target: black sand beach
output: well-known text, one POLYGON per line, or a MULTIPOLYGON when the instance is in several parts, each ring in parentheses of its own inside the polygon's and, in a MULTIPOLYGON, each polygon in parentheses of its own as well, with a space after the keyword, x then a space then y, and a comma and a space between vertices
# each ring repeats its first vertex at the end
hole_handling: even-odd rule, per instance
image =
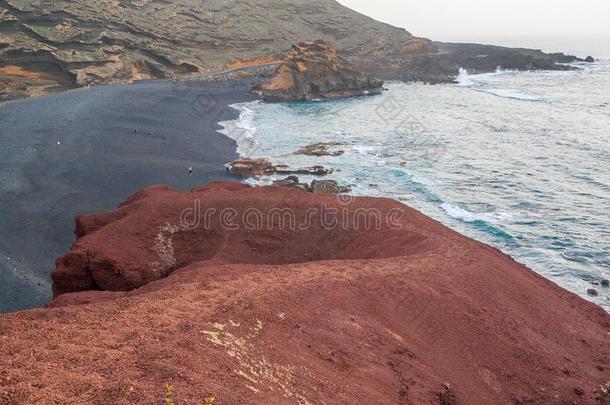
POLYGON ((54 260, 66 251, 73 242, 74 216, 79 213, 100 211, 112 208, 143 186, 162 183, 181 189, 188 189, 215 179, 227 179, 224 164, 236 158, 234 141, 216 132, 218 122, 236 117, 237 113, 227 105, 252 99, 247 82, 151 81, 128 86, 102 86, 66 92, 51 96, 0 105, 0 313, 44 305, 51 297, 50 274, 54 267, 54 260), (193 175, 189 177, 188 168, 193 166, 193 175))

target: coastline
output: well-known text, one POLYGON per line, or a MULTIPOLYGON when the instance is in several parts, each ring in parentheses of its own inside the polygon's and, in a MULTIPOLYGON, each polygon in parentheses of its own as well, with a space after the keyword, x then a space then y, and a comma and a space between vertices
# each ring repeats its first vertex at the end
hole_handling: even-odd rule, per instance
MULTIPOLYGON (((13 185, 13 199, 2 198, 0 209, 13 208, 14 230, 37 232, 36 246, 48 247, 53 236, 70 236, 75 212, 97 212, 77 218, 78 242, 58 260, 53 279, 60 294, 44 308, 0 315, 0 353, 8 362, 0 382, 0 402, 72 401, 80 403, 155 402, 170 390, 180 404, 213 397, 226 404, 259 401, 272 404, 336 402, 405 403, 489 403, 566 401, 604 404, 608 397, 608 313, 538 274, 493 247, 470 238, 397 201, 386 198, 356 197, 345 201, 333 195, 308 193, 283 187, 252 187, 236 182, 206 182, 228 178, 223 166, 236 157, 238 144, 218 128, 239 117, 235 105, 255 99, 243 82, 216 84, 185 83, 173 89, 166 82, 147 83, 125 88, 106 87, 93 94, 83 92, 62 97, 53 111, 62 117, 43 116, 41 122, 28 122, 29 136, 12 140, 35 143, 34 161, 18 155, 23 182, 13 185), (220 221, 211 227, 184 224, 184 212, 215 212, 226 207, 236 209, 238 221, 254 209, 264 214, 257 228, 235 228, 220 221), (310 208, 327 207, 352 212, 342 217, 343 226, 328 229, 310 208), (312 220, 305 229, 285 228, 269 214, 279 207, 290 210, 299 223, 312 220), (358 225, 359 211, 373 208, 387 219, 379 230, 358 225), (66 120, 73 124, 56 127, 62 133, 44 134, 48 119, 66 120), (173 185, 149 187, 133 194, 138 183, 173 185), (41 225, 50 214, 58 218, 41 232, 41 225), (23 195, 38 204, 17 205, 23 195), (64 109, 75 112, 75 117, 63 117, 64 109), (194 176, 187 176, 188 164, 194 167, 194 176), (103 104, 99 115, 92 102, 103 104)), ((23 240, 23 234, 2 235, 1 246, 23 240)), ((42 106, 27 102, 16 109, 36 110, 42 106)), ((14 118, 10 125, 24 125, 14 118)))
POLYGON ((0 105, 0 118, 6 119, 15 131, 11 135, 24 143, 33 142, 39 145, 30 156, 10 156, 10 147, 4 165, 21 180, 0 193, 0 210, 7 213, 0 224, 12 231, 0 236, 0 297, 0 313, 41 306, 49 301, 51 288, 49 278, 55 258, 64 253, 73 241, 73 219, 76 214, 109 209, 139 188, 162 182, 181 189, 189 189, 211 180, 234 179, 223 170, 226 164, 260 146, 247 122, 240 122, 244 104, 259 99, 249 92, 254 78, 238 80, 222 77, 217 81, 192 80, 188 81, 144 81, 129 85, 106 85, 68 91, 35 99, 14 100, 0 105), (41 133, 47 122, 30 122, 26 125, 6 110, 25 111, 36 117, 36 110, 57 110, 54 119, 58 126, 52 135, 41 133), (77 110, 67 116, 70 104, 91 103, 107 104, 121 101, 103 117, 88 123, 95 114, 91 111, 77 110), (67 187, 62 178, 67 170, 75 170, 76 187, 67 187), (30 247, 22 244, 26 240, 41 246, 33 256, 30 247), (145 123, 136 134, 129 126, 132 121, 145 123), (146 103, 128 102, 123 98, 142 98, 146 103), (195 167, 194 177, 185 175, 189 166, 195 167), (113 170, 107 170, 107 162, 121 165, 113 170), (123 144, 118 140, 123 136, 133 138, 123 144), (196 162, 198 152, 204 159, 199 166, 196 162), (20 201, 24 197, 37 202, 33 204, 20 201), (164 112, 171 97, 172 110, 164 112), (236 129, 241 132, 238 137, 229 133, 236 129), (184 160, 184 167, 176 167, 179 160, 184 160), (104 145, 110 146, 112 150, 100 150, 104 145), (165 155, 173 161, 162 162, 165 155), (179 156, 188 149, 189 156, 179 156), (203 107, 212 101, 212 108, 203 107), (61 108, 54 105, 69 103, 61 108), (189 149, 195 144, 197 152, 189 149), (44 136, 58 138, 44 140, 44 136), (227 128, 236 123, 238 128, 227 128), (98 97, 99 101, 86 101, 98 97), (79 139, 86 132, 88 137, 79 139), (189 120, 181 120, 183 114, 189 120), (44 224, 42 233, 40 223, 44 224))
POLYGON ((273 405, 380 404, 410 405, 513 404, 610 405, 610 169, 610 37, 600 7, 582 5, 458 4, 453 9, 400 4, 357 5, 355 0, 116 1, 72 0, 37 1, 0 0, 0 401, 0 405, 59 404, 273 405))
MULTIPOLYGON (((319 165, 336 171, 327 178, 352 187, 355 195, 386 196, 402 201, 463 234, 498 248, 559 285, 610 311, 610 297, 604 283, 610 276, 604 256, 606 243, 598 236, 603 227, 593 228, 585 226, 603 215, 601 209, 572 207, 566 202, 579 197, 551 186, 553 175, 559 175, 574 190, 591 187, 590 193, 604 195, 603 176, 595 176, 590 185, 571 176, 583 169, 577 164, 564 167, 552 167, 554 153, 586 161, 588 154, 603 155, 604 136, 603 117, 608 112, 598 99, 601 95, 595 90, 596 83, 605 83, 608 62, 582 63, 578 71, 560 71, 524 72, 504 69, 488 74, 464 76, 456 86, 430 86, 395 83, 387 83, 389 90, 384 96, 338 102, 328 101, 287 104, 244 103, 236 106, 244 115, 237 120, 223 123, 225 133, 236 132, 233 136, 246 157, 269 157, 274 164, 302 167, 319 165), (394 109, 410 111, 406 118, 416 123, 422 143, 414 143, 408 133, 401 144, 401 134, 384 129, 401 123, 405 115, 387 120, 375 114, 385 105, 394 105, 395 100, 404 100, 404 104, 394 109), (574 115, 585 114, 591 123, 587 128, 569 125, 569 121, 555 128, 540 120, 523 118, 533 109, 543 116, 554 114, 569 105, 574 115), (299 148, 321 142, 337 143, 341 156, 306 157, 294 154, 299 148), (515 156, 532 170, 535 166, 544 176, 533 177, 515 165, 501 159, 502 153, 515 156), (565 87, 585 89, 590 98, 584 106, 579 97, 564 98, 560 90, 565 87), (484 114, 468 115, 470 106, 482 111, 487 108, 508 112, 496 119, 484 114), (365 116, 366 130, 350 125, 365 116), (496 139, 494 149, 486 150, 485 139, 496 139), (539 128, 546 128, 557 136, 549 138, 539 128), (469 149, 469 145, 480 145, 479 149, 469 149), (503 174, 516 180, 507 182, 503 174), (408 152, 400 150, 410 144, 408 152)), ((267 185, 286 176, 272 175, 257 179, 246 179, 247 184, 267 185)), ((298 178, 307 183, 316 177, 304 175, 298 178)))
POLYGON ((248 80, 213 82, 197 80, 179 82, 161 80, 125 85, 97 86, 54 94, 38 98, 8 102, 0 105, 0 136, 8 147, 0 149, 0 169, 3 176, 0 191, 0 225, 3 230, 0 239, 0 313, 42 306, 51 298, 50 277, 55 259, 64 253, 73 242, 74 216, 80 213, 110 209, 142 187, 160 183, 169 184, 179 189, 189 189, 212 180, 229 178, 224 169, 226 163, 237 158, 235 141, 218 133, 218 122, 235 118, 237 113, 229 104, 254 100, 248 80), (188 175, 188 167, 194 167, 193 176, 188 175))

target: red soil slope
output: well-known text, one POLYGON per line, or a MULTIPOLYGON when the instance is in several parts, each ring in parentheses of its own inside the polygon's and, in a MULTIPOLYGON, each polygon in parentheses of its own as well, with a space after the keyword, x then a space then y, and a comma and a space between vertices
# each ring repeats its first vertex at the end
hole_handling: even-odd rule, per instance
POLYGON ((189 193, 157 187, 142 191, 113 212, 79 218, 77 233, 81 236, 69 254, 59 261, 54 277, 56 292, 83 289, 89 281, 94 287, 120 290, 145 285, 132 291, 89 291, 59 295, 48 308, 0 316, 0 403, 57 403, 100 404, 163 403, 165 387, 173 384, 175 404, 203 404, 206 396, 215 396, 214 404, 384 404, 607 403, 610 384, 610 317, 606 312, 538 276, 495 249, 462 236, 411 209, 390 200, 363 198, 343 202, 334 197, 275 187, 254 189, 231 183, 215 183, 189 193), (184 209, 195 206, 198 199, 202 210, 233 208, 240 219, 228 222, 244 227, 241 213, 256 207, 264 221, 248 230, 225 229, 216 218, 193 229, 178 220, 184 209), (265 215, 273 207, 291 208, 295 219, 306 219, 308 210, 324 207, 346 214, 337 227, 323 226, 320 216, 311 215, 310 225, 296 231, 265 215), (363 208, 376 209, 383 225, 366 229, 356 215, 363 208))

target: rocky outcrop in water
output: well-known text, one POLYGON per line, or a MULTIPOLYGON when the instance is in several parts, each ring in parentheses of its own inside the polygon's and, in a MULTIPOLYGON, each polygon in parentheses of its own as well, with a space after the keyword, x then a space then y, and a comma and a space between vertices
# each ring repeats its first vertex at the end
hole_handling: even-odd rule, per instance
POLYGON ((232 162, 227 165, 227 171, 233 175, 245 178, 254 177, 261 177, 276 174, 287 175, 302 174, 322 176, 332 173, 333 170, 317 165, 309 167, 297 168, 292 168, 286 165, 279 165, 272 163, 268 158, 243 158, 232 162))
POLYGON ((293 46, 292 50, 286 54, 274 77, 270 80, 256 88, 265 101, 288 101, 346 97, 380 93, 384 82, 364 73, 336 53, 330 42, 321 40, 312 42, 303 42, 293 46))
POLYGON ((319 193, 336 194, 347 193, 351 191, 350 187, 340 185, 337 181, 333 180, 313 180, 310 188, 312 193, 319 193))
POLYGON ((323 143, 318 143, 305 146, 297 150, 294 154, 297 155, 301 155, 321 157, 322 156, 340 156, 344 154, 344 150, 330 150, 333 148, 342 145, 341 143, 333 142, 325 142, 323 143))
POLYGON ((336 180, 314 180, 309 184, 300 182, 298 177, 294 176, 288 176, 286 178, 274 181, 272 185, 294 188, 313 193, 319 193, 336 194, 347 193, 351 191, 351 187, 340 185, 336 180))
POLYGON ((214 396, 217 404, 402 404, 607 403, 610 398, 608 376, 610 364, 610 316, 605 311, 539 276, 492 247, 476 242, 397 202, 380 198, 343 198, 280 187, 253 187, 223 181, 185 192, 159 186, 142 190, 112 211, 79 217, 78 240, 54 274, 56 298, 47 308, 0 315, 0 403, 153 404, 166 397, 179 404, 199 404, 214 396))

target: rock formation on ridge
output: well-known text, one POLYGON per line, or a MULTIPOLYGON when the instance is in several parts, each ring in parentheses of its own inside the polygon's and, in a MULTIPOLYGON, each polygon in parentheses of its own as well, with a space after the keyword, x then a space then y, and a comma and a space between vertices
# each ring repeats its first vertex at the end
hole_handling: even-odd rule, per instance
POLYGON ((362 72, 338 55, 330 42, 321 40, 310 42, 303 42, 293 46, 292 50, 285 55, 273 78, 259 86, 257 88, 265 101, 288 101, 346 97, 380 93, 383 85, 382 81, 362 72))

